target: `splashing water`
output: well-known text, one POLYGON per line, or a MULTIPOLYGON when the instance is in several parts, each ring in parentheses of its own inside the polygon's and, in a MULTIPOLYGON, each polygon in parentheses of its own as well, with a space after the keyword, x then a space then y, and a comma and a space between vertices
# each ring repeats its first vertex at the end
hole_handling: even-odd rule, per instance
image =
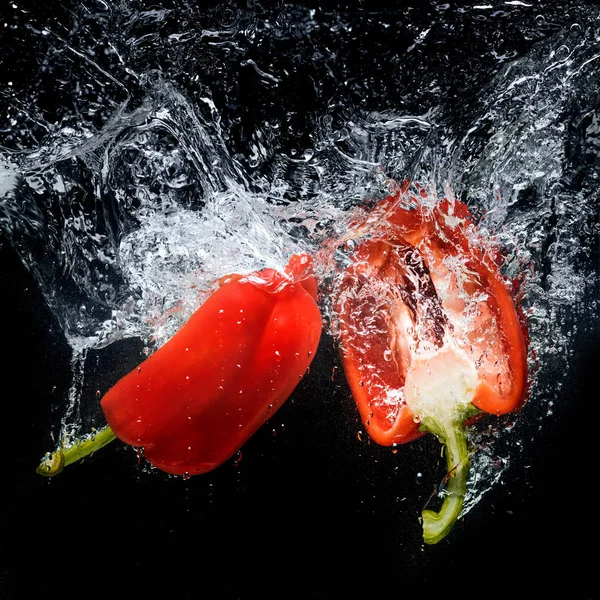
MULTIPOLYGON (((497 482, 521 447, 527 421, 541 421, 552 403, 559 401, 558 366, 565 375, 574 332, 597 317, 599 124, 598 108, 600 43, 598 12, 590 8, 573 14, 569 23, 522 25, 525 39, 542 38, 519 55, 500 52, 506 41, 496 40, 488 59, 495 60, 493 74, 460 72, 469 94, 459 104, 439 100, 450 88, 445 70, 431 67, 429 53, 445 24, 441 4, 422 17, 395 23, 397 37, 408 31, 413 44, 398 46, 389 38, 388 71, 354 74, 335 54, 351 58, 357 35, 378 33, 391 36, 389 20, 295 8, 239 10, 234 4, 197 13, 191 8, 136 12, 125 3, 117 10, 97 1, 93 11, 82 12, 67 39, 50 26, 30 27, 29 33, 40 45, 41 82, 2 97, 6 110, 0 154, 0 230, 35 278, 73 351, 73 384, 64 408, 59 437, 72 437, 88 430, 97 400, 82 396, 86 354, 125 338, 141 338, 152 350, 167 341, 206 297, 216 279, 230 272, 246 272, 268 266, 281 269, 294 251, 318 251, 327 241, 344 235, 353 217, 387 192, 390 179, 421 181, 433 203, 448 187, 469 204, 484 235, 504 249, 506 276, 522 279, 521 292, 530 338, 533 377, 530 400, 521 413, 473 430, 474 455, 466 512, 497 482), (307 108, 290 90, 295 78, 315 101, 307 108), (52 76, 71 92, 69 98, 48 98, 52 76), (384 90, 395 84, 408 90, 402 99, 384 90), (406 86, 407 71, 420 78, 420 84, 406 86), (160 57, 159 66, 150 66, 148 56, 160 57), (257 106, 243 105, 249 93, 257 106), (282 55, 294 41, 296 53, 282 55), (282 109, 279 94, 290 100, 282 109), (43 48, 49 38, 55 51, 43 48), (78 75, 69 78, 69 64, 78 75)), ((346 257, 340 254, 317 264, 324 289, 331 284, 346 257)), ((325 296, 322 308, 328 316, 331 309, 325 296)))

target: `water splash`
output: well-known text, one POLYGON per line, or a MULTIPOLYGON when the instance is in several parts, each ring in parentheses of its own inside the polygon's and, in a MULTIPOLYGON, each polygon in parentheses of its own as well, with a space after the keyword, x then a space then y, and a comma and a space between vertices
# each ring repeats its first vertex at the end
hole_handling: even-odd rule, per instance
MULTIPOLYGON (((19 34, 37 47, 39 72, 3 91, 2 147, 0 151, 0 229, 35 278, 74 352, 74 383, 64 408, 60 436, 86 428, 86 409, 93 399, 82 397, 80 358, 124 338, 139 337, 151 349, 165 342, 205 298, 216 278, 230 272, 282 266, 293 252, 317 249, 345 232, 351 220, 387 193, 390 179, 418 179, 438 198, 449 185, 480 219, 480 229, 504 249, 506 276, 523 278, 521 290, 535 359, 531 399, 521 414, 494 427, 472 432, 476 448, 467 511, 500 479, 515 455, 529 420, 543 421, 551 403, 561 401, 556 378, 572 352, 572 333, 597 317, 599 117, 598 110, 600 35, 596 9, 572 10, 569 23, 561 12, 540 21, 525 5, 505 3, 505 13, 493 16, 484 9, 463 11, 463 21, 451 22, 449 6, 434 4, 419 14, 336 14, 290 7, 241 9, 234 3, 209 3, 204 12, 177 1, 169 11, 134 11, 127 2, 112 8, 99 0, 78 11, 69 34, 33 15, 19 34), (476 21, 478 28, 469 42, 478 53, 478 69, 467 69, 458 48, 451 47, 447 64, 439 66, 438 43, 455 28, 463 32, 476 21), (357 50, 360 37, 377 38, 382 58, 357 50), (527 49, 510 50, 511 35, 518 36, 527 49), (451 92, 458 80, 466 91, 457 102, 451 92)), ((317 265, 325 290, 346 258, 339 253, 317 265)), ((324 297, 326 318, 334 319, 324 297)))

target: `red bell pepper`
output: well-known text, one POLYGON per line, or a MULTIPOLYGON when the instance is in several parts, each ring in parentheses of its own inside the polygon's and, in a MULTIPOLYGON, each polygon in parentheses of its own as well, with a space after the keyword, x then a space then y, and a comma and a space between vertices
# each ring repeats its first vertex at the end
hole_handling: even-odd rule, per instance
POLYGON ((447 535, 462 511, 469 466, 469 458, 464 421, 478 411, 499 415, 519 408, 525 397, 527 377, 526 335, 507 282, 500 272, 500 263, 489 245, 477 231, 466 205, 450 196, 429 209, 425 204, 426 195, 409 194, 406 185, 378 204, 365 222, 356 226, 346 239, 354 238, 350 264, 343 274, 334 303, 339 319, 340 352, 348 382, 367 432, 376 443, 387 446, 409 442, 427 431, 434 433, 445 447, 448 472, 445 481, 447 485, 440 511, 424 510, 422 514, 425 543, 435 544, 447 535))
POLYGON ((292 257, 283 274, 269 268, 249 275, 232 275, 222 279, 219 287, 201 306, 172 338, 135 369, 116 383, 100 401, 109 427, 99 433, 49 457, 37 470, 43 475, 55 475, 66 464, 76 461, 116 437, 130 446, 143 448, 145 458, 161 470, 177 475, 194 475, 211 471, 235 454, 254 432, 280 408, 306 372, 316 352, 323 322, 316 302, 317 286, 311 257, 305 254, 292 257))

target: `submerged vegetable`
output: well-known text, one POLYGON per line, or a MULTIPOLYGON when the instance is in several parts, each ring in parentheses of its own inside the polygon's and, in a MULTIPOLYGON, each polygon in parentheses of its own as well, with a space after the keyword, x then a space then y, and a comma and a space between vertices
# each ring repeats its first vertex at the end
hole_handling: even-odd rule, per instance
POLYGON ((363 422, 371 438, 381 445, 402 444, 415 439, 427 431, 434 433, 445 447, 447 466, 446 487, 440 511, 424 510, 422 514, 425 543, 435 544, 446 536, 461 513, 466 490, 469 462, 464 421, 479 410, 498 415, 517 409, 524 399, 527 379, 527 352, 524 331, 509 289, 489 246, 475 227, 466 205, 450 196, 431 208, 424 206, 424 197, 407 193, 406 186, 379 203, 364 224, 355 229, 351 263, 343 275, 335 301, 339 322, 340 347, 345 373, 363 422))
MULTIPOLYGON (((307 370, 317 350, 322 324, 316 301, 317 287, 310 255, 294 255, 283 274, 269 268, 247 275, 232 275, 222 279, 219 287, 202 305, 175 336, 107 392, 100 403, 109 426, 96 437, 105 445, 113 435, 130 446, 143 447, 145 459, 160 469, 173 474, 190 475, 205 473, 215 468, 234 455, 261 425, 283 405, 307 370)), ((37 470, 44 475, 53 475, 68 464, 97 449, 90 438, 58 452, 43 462, 37 470)))

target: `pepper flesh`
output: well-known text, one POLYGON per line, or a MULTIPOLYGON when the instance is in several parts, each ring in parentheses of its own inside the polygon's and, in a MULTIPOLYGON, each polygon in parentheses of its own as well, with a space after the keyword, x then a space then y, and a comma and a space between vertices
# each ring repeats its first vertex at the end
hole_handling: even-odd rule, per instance
POLYGON ((364 223, 356 224, 351 262, 342 277, 335 301, 335 309, 339 317, 340 350, 345 373, 363 423, 371 438, 380 445, 402 444, 414 440, 427 431, 434 433, 445 447, 448 472, 446 479, 447 485, 440 512, 425 510, 422 515, 425 543, 436 543, 447 535, 462 511, 470 459, 463 422, 479 410, 498 415, 518 409, 525 397, 527 378, 527 353, 525 332, 497 258, 475 227, 466 205, 449 196, 431 208, 425 206, 426 195, 409 194, 405 186, 380 202, 364 223))
MULTIPOLYGON (((310 255, 293 255, 283 274, 270 268, 246 275, 233 275, 222 278, 219 287, 201 306, 172 338, 135 369, 118 381, 102 398, 101 403, 108 425, 99 437, 107 442, 112 434, 130 446, 142 448, 145 458, 158 469, 177 475, 201 474, 212 470, 234 455, 241 447, 284 403, 308 369, 319 344, 322 322, 317 302, 317 284, 310 255)), ((90 439, 49 456, 38 468, 38 473, 51 476, 61 471, 63 466, 95 451, 94 440, 90 439)))

